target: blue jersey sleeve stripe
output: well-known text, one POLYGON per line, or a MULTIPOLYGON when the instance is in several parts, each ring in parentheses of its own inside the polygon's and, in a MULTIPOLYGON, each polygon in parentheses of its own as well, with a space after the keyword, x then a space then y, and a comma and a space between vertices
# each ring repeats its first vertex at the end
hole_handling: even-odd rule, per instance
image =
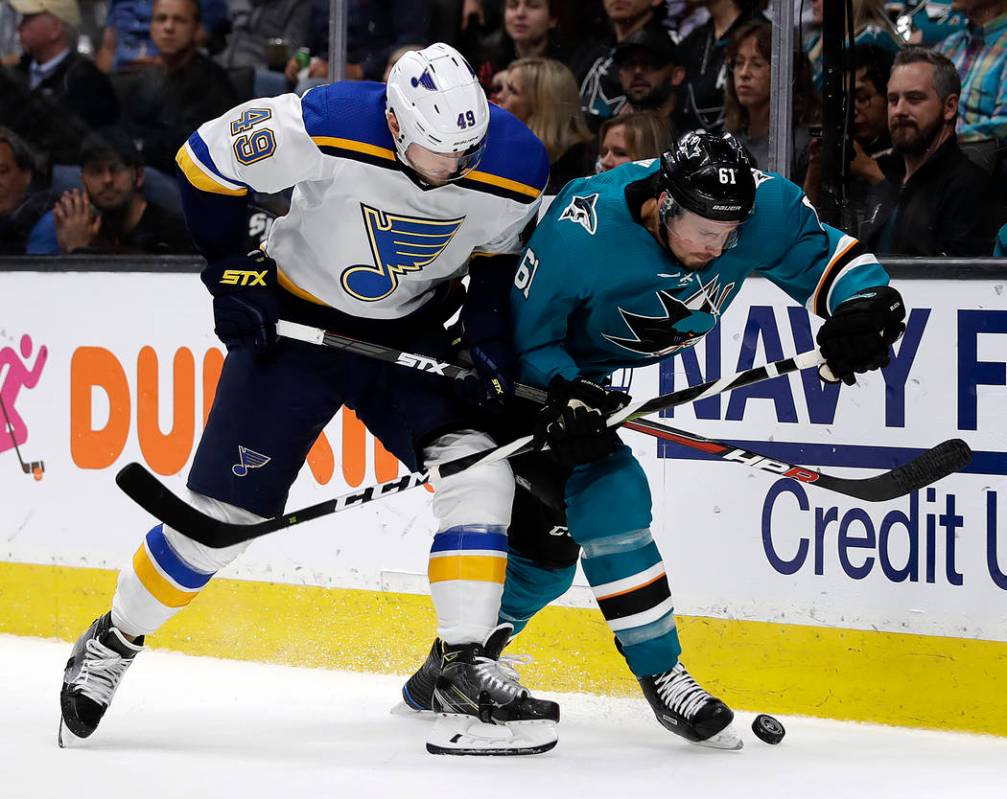
POLYGON ((176 156, 176 163, 191 184, 197 188, 207 192, 240 196, 245 194, 249 187, 240 181, 224 176, 215 165, 207 147, 197 132, 192 134, 188 140, 179 150, 176 156))
POLYGON ((490 119, 487 141, 487 149, 479 165, 479 175, 489 176, 521 186, 538 194, 544 190, 549 177, 549 163, 548 156, 542 143, 522 122, 505 110, 496 106, 491 106, 490 119))

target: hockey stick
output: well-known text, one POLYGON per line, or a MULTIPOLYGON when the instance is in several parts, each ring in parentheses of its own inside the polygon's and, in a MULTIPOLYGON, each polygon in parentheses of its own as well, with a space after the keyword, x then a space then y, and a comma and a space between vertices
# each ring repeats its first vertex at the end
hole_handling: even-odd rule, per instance
MULTIPOLYGON (((845 495, 871 502, 887 501, 908 494, 963 468, 970 462, 972 454, 967 444, 959 439, 947 440, 924 452, 905 464, 873 477, 857 479, 837 477, 775 459, 728 443, 707 438, 648 419, 626 420, 623 427, 706 453, 721 459, 794 479, 845 495)), ((280 335, 341 350, 448 378, 459 379, 476 374, 472 370, 425 356, 355 339, 320 329, 281 320, 276 327, 280 335)), ((546 401, 547 393, 541 389, 516 382, 514 395, 542 404, 546 401)))
MULTIPOLYGON (((230 546, 316 518, 381 499, 427 483, 436 478, 446 478, 478 465, 487 465, 533 449, 532 436, 524 436, 503 446, 431 466, 427 470, 377 484, 289 513, 251 525, 230 524, 203 514, 174 495, 139 463, 128 463, 116 476, 116 483, 131 499, 160 520, 206 546, 217 548, 230 546)), ((695 401, 803 369, 820 366, 823 360, 819 351, 816 350, 647 400, 635 402, 608 417, 607 424, 612 427, 657 411, 695 401)))
POLYGON ((1 397, 0 399, 0 410, 2 410, 6 429, 10 437, 15 452, 23 473, 28 474, 32 474, 36 481, 40 481, 45 470, 44 461, 34 461, 26 463, 22 457, 14 434, 14 430, 5 405, 1 397))

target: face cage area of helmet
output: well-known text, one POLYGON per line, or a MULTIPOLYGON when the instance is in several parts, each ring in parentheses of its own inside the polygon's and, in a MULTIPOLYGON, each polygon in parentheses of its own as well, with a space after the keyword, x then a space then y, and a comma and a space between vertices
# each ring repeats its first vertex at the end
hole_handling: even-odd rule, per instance
POLYGON ((669 238, 673 236, 695 246, 719 247, 722 253, 737 245, 744 222, 734 223, 708 219, 681 206, 669 193, 660 208, 660 223, 669 238), (728 229, 729 224, 735 226, 728 229))
POLYGON ((432 181, 447 183, 462 179, 479 165, 485 151, 486 138, 459 154, 453 153, 438 153, 416 142, 410 142, 399 155, 404 162, 421 176, 432 181), (453 169, 447 169, 448 165, 453 165, 453 169))

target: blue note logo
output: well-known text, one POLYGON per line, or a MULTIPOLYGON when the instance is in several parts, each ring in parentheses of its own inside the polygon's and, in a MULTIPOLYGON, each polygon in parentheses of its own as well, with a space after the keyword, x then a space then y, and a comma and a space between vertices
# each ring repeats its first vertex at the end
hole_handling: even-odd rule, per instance
POLYGON ((387 213, 361 203, 364 221, 375 265, 361 264, 348 267, 342 274, 341 282, 345 291, 358 300, 373 302, 387 298, 397 289, 401 274, 420 271, 439 257, 448 246, 466 217, 446 220, 425 219, 387 213))
POLYGON ((271 459, 270 457, 239 445, 239 463, 232 466, 232 472, 236 477, 245 477, 251 469, 257 469, 266 465, 271 459))

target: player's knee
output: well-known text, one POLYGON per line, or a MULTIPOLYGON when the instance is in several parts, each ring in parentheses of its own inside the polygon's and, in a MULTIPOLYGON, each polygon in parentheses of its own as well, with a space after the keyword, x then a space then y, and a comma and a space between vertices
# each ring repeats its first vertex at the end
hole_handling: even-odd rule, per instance
MULTIPOLYGON (((458 474, 435 482, 434 488, 433 511, 438 520, 439 529, 444 530, 463 525, 498 525, 507 526, 510 522, 514 493, 514 479, 510 466, 505 460, 495 463, 468 469, 458 474)), ((495 447, 495 442, 487 434, 472 430, 464 430, 441 436, 424 448, 425 462, 429 464, 452 460, 495 447)))
POLYGON ((649 528, 652 519, 650 490, 645 473, 628 448, 623 446, 610 458, 577 468, 567 482, 566 491, 567 518, 572 538, 582 546, 588 541, 609 536, 614 533, 649 528))
MULTIPOLYGON (((184 532, 175 529, 166 524, 163 527, 164 536, 177 555, 187 564, 200 571, 209 573, 217 571, 230 563, 247 549, 251 541, 244 542, 224 548, 209 547, 186 536, 184 532)), ((189 504, 211 517, 231 524, 252 524, 263 521, 264 517, 238 507, 186 489, 189 504)))

